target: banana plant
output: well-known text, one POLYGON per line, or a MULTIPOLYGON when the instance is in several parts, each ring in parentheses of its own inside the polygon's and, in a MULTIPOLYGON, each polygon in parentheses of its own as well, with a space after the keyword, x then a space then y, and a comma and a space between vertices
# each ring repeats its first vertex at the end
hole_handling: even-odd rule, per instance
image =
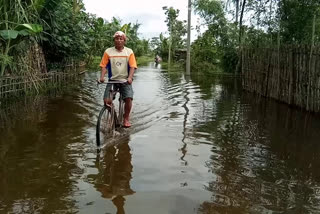
POLYGON ((1 76, 5 75, 4 74, 4 71, 6 67, 10 62, 9 52, 14 46, 18 44, 25 38, 36 34, 42 32, 42 27, 41 25, 33 24, 19 24, 21 25, 17 25, 17 27, 13 29, 10 29, 0 30, 1 50, 0 62, 1 64, 1 76))
POLYGON ((6 66, 10 64, 12 57, 9 56, 9 51, 15 46, 28 37, 42 32, 42 26, 38 24, 27 23, 33 18, 30 18, 42 10, 45 0, 36 0, 32 1, 28 4, 23 1, 19 0, 0 0, 0 64, 1 68, 0 71, 0 75, 3 77, 6 66))

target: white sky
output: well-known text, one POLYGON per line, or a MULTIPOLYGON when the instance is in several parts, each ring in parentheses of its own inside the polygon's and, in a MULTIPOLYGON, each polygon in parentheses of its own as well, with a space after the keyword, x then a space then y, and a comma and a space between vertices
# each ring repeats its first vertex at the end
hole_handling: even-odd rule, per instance
MULTIPOLYGON (((112 17, 120 18, 122 24, 130 23, 140 23, 139 34, 140 38, 144 38, 148 39, 158 35, 162 32, 164 33, 168 30, 165 22, 166 17, 162 8, 164 6, 172 7, 180 10, 178 20, 188 20, 188 0, 116 0, 112 1, 104 0, 83 0, 87 12, 94 14, 110 21, 112 17)), ((198 17, 192 11, 191 20, 191 25, 193 29, 191 33, 191 41, 196 40, 197 34, 195 28, 198 21, 198 17)))

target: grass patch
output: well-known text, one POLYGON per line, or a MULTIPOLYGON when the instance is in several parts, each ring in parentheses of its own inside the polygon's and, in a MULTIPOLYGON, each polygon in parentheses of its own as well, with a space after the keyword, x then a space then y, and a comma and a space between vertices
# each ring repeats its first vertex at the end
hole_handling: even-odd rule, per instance
POLYGON ((87 66, 87 70, 88 69, 91 71, 96 71, 101 69, 99 65, 100 65, 101 60, 101 56, 95 56, 87 66))
MULTIPOLYGON (((96 56, 94 57, 93 58, 93 59, 87 67, 88 69, 93 71, 98 70, 100 70, 100 66, 99 66, 101 61, 101 57, 100 56, 96 56)), ((155 59, 151 56, 139 56, 141 57, 136 57, 137 65, 145 65, 149 63, 149 62, 153 62, 154 60, 155 59)))
POLYGON ((136 57, 137 63, 139 65, 145 65, 150 62, 153 62, 154 60, 155 59, 151 56, 139 56, 141 57, 136 57))
POLYGON ((210 74, 221 74, 225 73, 221 67, 215 64, 213 64, 206 62, 202 62, 200 63, 196 63, 191 65, 191 72, 197 73, 210 74))

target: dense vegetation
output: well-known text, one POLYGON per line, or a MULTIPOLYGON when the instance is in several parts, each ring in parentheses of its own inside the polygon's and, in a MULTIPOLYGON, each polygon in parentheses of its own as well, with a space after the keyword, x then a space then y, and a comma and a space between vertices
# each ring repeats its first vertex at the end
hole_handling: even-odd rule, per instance
POLYGON ((275 0, 230 0, 226 1, 212 0, 197 0, 193 2, 196 11, 203 19, 207 30, 193 43, 192 55, 193 65, 202 65, 213 64, 221 62, 226 71, 235 72, 241 48, 245 46, 254 48, 267 47, 278 47, 284 44, 290 44, 297 45, 302 44, 313 45, 319 43, 320 37, 320 2, 316 0, 305 1, 301 0, 285 0, 281 1, 275 0), (232 20, 225 18, 232 16, 232 20))
MULTIPOLYGON (((106 20, 85 12, 84 6, 81 0, 0 0, 0 76, 13 74, 17 75, 30 73, 40 69, 28 62, 37 51, 44 54, 44 61, 48 68, 62 68, 67 64, 81 62, 91 63, 96 56, 101 56, 105 48, 112 45, 112 34, 119 29, 125 31, 129 39, 126 45, 134 50, 137 56, 149 54, 152 48, 154 54, 158 54, 166 61, 171 62, 184 60, 186 48, 186 21, 179 19, 179 10, 164 6, 163 11, 166 16, 166 22, 168 29, 168 34, 162 34, 150 40, 141 39, 138 37, 139 23, 121 23, 119 19, 106 20)), ((243 46, 256 48, 273 46, 278 47, 283 44, 306 44, 311 45, 318 44, 320 39, 320 4, 318 0, 285 0, 281 1, 275 0, 194 0, 193 5, 194 10, 202 19, 202 26, 207 30, 199 31, 199 35, 192 45, 191 58, 193 71, 205 70, 210 72, 220 65, 228 72, 235 72, 239 61, 239 55, 243 46)), ((201 29, 197 25, 196 30, 201 29)))
POLYGON ((139 23, 130 23, 122 24, 121 21, 115 18, 109 21, 85 12, 84 6, 81 0, 0 0, 0 59, 1 71, 0 76, 12 74, 19 75, 26 71, 33 72, 33 70, 39 68, 25 67, 20 66, 26 64, 25 56, 36 45, 38 50, 43 50, 45 57, 45 62, 48 68, 63 68, 66 64, 82 62, 90 63, 94 58, 94 56, 101 56, 106 47, 113 45, 112 36, 115 31, 120 30, 125 31, 129 39, 127 45, 134 49, 137 57, 150 52, 147 40, 142 40, 138 38, 139 23))

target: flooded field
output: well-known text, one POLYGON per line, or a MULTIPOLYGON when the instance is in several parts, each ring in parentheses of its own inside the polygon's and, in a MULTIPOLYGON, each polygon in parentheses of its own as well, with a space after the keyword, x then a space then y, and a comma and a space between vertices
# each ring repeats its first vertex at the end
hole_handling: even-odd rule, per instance
POLYGON ((205 76, 194 73, 188 78, 180 71, 156 67, 152 63, 147 66, 141 66, 136 72, 133 85, 135 93, 131 121, 133 125, 111 146, 106 146, 100 154, 96 152, 95 129, 97 117, 102 105, 103 88, 96 85, 97 72, 87 72, 78 86, 53 96, 41 96, 19 102, 0 110, 0 213, 80 213, 175 214, 203 213, 232 214, 252 213, 257 214, 283 213, 290 214, 320 213, 320 118, 271 100, 267 100, 242 91, 239 79, 229 76, 205 76))

